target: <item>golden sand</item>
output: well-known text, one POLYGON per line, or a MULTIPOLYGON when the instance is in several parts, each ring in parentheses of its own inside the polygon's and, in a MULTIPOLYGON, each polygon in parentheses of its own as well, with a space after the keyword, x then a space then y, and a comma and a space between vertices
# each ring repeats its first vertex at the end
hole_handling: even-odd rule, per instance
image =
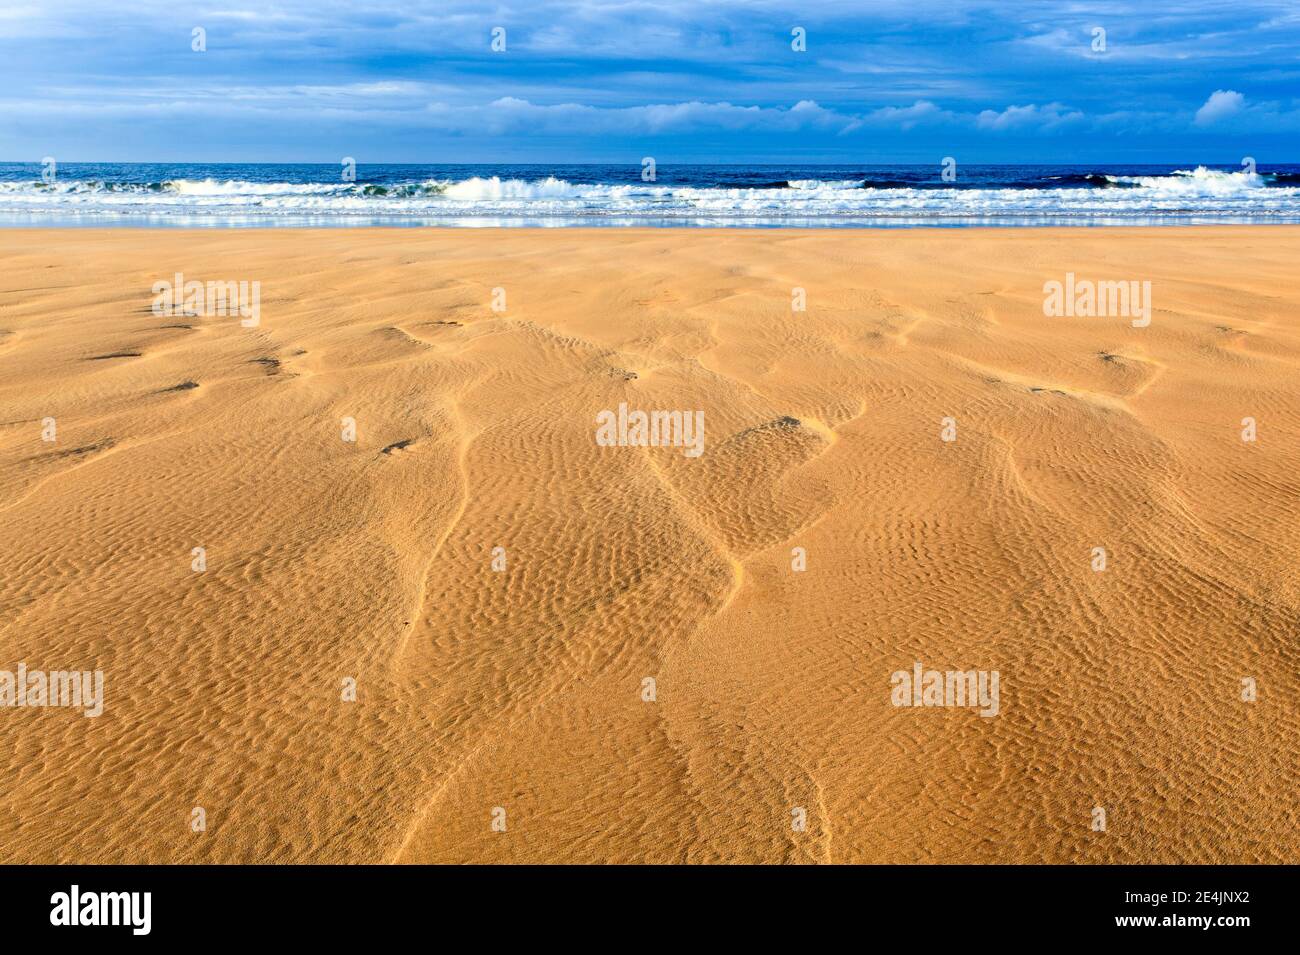
POLYGON ((1300 228, 1219 227, 1148 230, 694 231, 654 230, 0 231, 0 670, 103 670, 103 715, 46 707, 0 707, 0 859, 6 862, 585 861, 652 862, 1296 862, 1300 530, 1300 228), (891 673, 923 666, 1000 672, 1000 712, 892 706, 891 673), (1122 317, 1045 317, 1043 284, 1071 273, 1096 280, 1150 280, 1154 310, 1145 329, 1122 317), (706 450, 598 446, 595 416, 619 407, 703 411, 706 450), (226 315, 156 316, 152 285, 177 273, 202 281, 261 281, 260 325, 226 315))

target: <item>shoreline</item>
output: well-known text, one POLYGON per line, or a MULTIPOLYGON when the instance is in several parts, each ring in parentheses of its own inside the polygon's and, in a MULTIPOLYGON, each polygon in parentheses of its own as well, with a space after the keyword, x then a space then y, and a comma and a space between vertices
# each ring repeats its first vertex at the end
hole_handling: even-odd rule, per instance
POLYGON ((1083 225, 982 225, 964 226, 921 225, 901 227, 864 225, 858 226, 612 226, 460 226, 448 225, 228 226, 108 226, 0 225, 0 232, 47 233, 54 235, 73 235, 97 232, 107 234, 122 233, 175 235, 254 234, 262 232, 295 234, 314 232, 324 235, 352 232, 383 234, 419 232, 434 234, 582 234, 601 235, 624 234, 742 234, 772 232, 834 236, 910 233, 952 234, 964 232, 999 234, 1085 234, 1095 232, 1175 234, 1199 230, 1283 230, 1300 228, 1300 222, 1261 223, 1257 222, 1228 223, 1224 222, 1181 225, 1123 225, 1115 224, 1083 225))
POLYGON ((1142 221, 1008 222, 992 225, 959 221, 883 221, 875 223, 847 222, 840 224, 799 225, 786 222, 765 222, 695 225, 678 222, 624 224, 611 217, 600 224, 571 224, 560 221, 535 220, 505 224, 474 221, 468 218, 452 223, 392 222, 357 224, 341 221, 328 224, 315 223, 299 225, 259 221, 237 223, 217 222, 207 225, 157 223, 108 225, 99 222, 27 225, 0 223, 0 231, 137 231, 182 232, 329 231, 352 230, 399 231, 419 230, 474 231, 677 231, 761 232, 772 231, 848 233, 931 230, 942 231, 1015 231, 1116 229, 1121 230, 1151 229, 1244 228, 1279 228, 1300 226, 1300 219, 1190 222, 1158 222, 1142 221))

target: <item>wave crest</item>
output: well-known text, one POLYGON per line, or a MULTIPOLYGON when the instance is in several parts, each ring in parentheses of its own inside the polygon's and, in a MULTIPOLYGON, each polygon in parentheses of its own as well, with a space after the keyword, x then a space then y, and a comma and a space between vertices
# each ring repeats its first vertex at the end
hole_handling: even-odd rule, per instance
POLYGON ((996 220, 1016 217, 1106 221, 1125 218, 1300 219, 1300 176, 1215 170, 1201 166, 1153 176, 1125 176, 1094 172, 1065 172, 993 184, 962 183, 962 188, 944 188, 935 181, 888 179, 802 179, 729 185, 610 182, 585 183, 549 176, 532 180, 497 176, 386 182, 257 182, 240 179, 169 179, 158 182, 107 182, 99 180, 0 181, 0 212, 34 216, 58 214, 228 218, 308 217, 346 221, 378 216, 397 221, 415 218, 446 221, 508 218, 610 220, 646 219, 791 223, 872 221, 881 219, 996 220))

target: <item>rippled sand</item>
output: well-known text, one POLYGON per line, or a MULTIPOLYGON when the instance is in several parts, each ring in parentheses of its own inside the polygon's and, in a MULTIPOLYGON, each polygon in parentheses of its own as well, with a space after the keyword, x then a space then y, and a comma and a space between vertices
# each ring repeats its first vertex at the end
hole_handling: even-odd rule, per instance
POLYGON ((1296 862, 1300 635, 1300 228, 1105 230, 731 231, 0 231, 0 669, 102 669, 107 700, 99 718, 55 708, 0 708, 0 860, 13 861, 1296 862), (1000 672, 1000 712, 891 706, 891 673, 924 666, 1000 672), (1070 273, 1098 280, 1151 280, 1153 319, 1044 317, 1042 284, 1070 273), (704 411, 705 452, 596 445, 595 415, 618 408, 704 411), (261 325, 226 316, 155 316, 151 286, 180 272, 188 279, 261 281, 261 325), (793 288, 806 289, 807 312, 792 311, 793 288))

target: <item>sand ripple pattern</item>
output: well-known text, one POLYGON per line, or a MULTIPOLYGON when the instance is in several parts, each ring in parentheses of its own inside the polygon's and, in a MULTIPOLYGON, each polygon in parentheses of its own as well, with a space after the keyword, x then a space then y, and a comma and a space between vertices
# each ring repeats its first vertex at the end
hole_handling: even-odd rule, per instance
POLYGON ((96 720, 61 710, 0 708, 0 862, 1296 862, 1295 784, 1300 775, 1300 294, 1294 281, 1300 229, 856 233, 660 231, 43 232, 0 235, 0 668, 104 669, 108 701, 96 720), (1001 671, 1001 714, 890 706, 889 674, 913 663, 1001 671), (1041 285, 1066 273, 1153 282, 1154 322, 1142 330, 1119 318, 1044 318, 1041 285), (221 317, 152 315, 150 284, 172 274, 263 282, 261 326, 221 317), (707 451, 597 447, 594 415, 618 407, 703 410, 707 451), (1258 419, 1259 441, 1240 441, 1244 416, 1258 419), (207 547, 208 570, 190 570, 193 546, 207 547), (1107 808, 1108 831, 1091 831, 1092 807, 1107 808), (1240 700, 1243 676, 1257 680, 1259 700, 1240 700), (207 810, 207 832, 190 831, 193 807, 207 810), (45 417, 57 418, 58 441, 40 441, 45 417), (957 419, 958 440, 939 440, 945 416, 957 419), (807 810, 807 831, 791 831, 791 808, 807 810), (340 440, 342 418, 357 421, 357 442, 340 440), (507 808, 507 832, 491 831, 495 806, 507 808), (357 702, 339 699, 345 677, 357 680, 357 702), (1104 574, 1089 566, 1095 546, 1109 553, 1104 574), (792 288, 806 289, 807 311, 791 311, 792 288), (643 678, 656 679, 657 701, 641 700, 643 678))

